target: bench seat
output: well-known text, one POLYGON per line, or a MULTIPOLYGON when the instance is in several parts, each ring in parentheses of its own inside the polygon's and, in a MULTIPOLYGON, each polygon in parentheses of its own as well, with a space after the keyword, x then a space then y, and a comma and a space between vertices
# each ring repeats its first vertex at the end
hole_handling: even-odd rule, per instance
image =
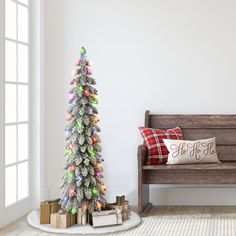
POLYGON ((207 163, 201 164, 195 164, 177 165, 169 165, 165 164, 159 165, 143 165, 143 170, 174 170, 172 171, 179 170, 198 170, 202 171, 213 170, 220 170, 218 171, 227 170, 235 170, 236 172, 236 162, 220 162, 222 163, 206 164, 207 163))

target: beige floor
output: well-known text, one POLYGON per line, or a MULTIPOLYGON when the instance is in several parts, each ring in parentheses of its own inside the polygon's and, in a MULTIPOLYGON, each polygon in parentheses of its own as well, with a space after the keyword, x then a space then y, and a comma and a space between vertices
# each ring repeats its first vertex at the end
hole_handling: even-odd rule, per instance
MULTIPOLYGON (((206 219, 213 218, 232 219, 236 219, 236 206, 162 206, 158 207, 153 207, 150 211, 148 216, 161 219, 201 219, 205 218, 206 219)), ((0 231, 0 235, 3 236, 52 236, 57 234, 51 234, 35 229, 28 225, 26 217, 24 217, 1 230, 0 231)))

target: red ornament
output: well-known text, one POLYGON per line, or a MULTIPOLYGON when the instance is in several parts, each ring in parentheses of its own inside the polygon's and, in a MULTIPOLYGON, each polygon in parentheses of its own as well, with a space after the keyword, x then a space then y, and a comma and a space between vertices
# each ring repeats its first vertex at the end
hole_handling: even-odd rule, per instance
POLYGON ((70 149, 74 149, 75 148, 75 144, 69 144, 68 146, 70 149))
POLYGON ((89 88, 86 88, 84 91, 84 95, 87 96, 89 96, 90 92, 89 88))
POLYGON ((76 195, 76 193, 75 188, 73 188, 69 190, 69 196, 72 197, 76 195))
POLYGON ((96 143, 100 141, 100 138, 97 136, 92 136, 92 138, 91 138, 93 143, 96 143))
POLYGON ((67 169, 71 172, 74 172, 76 170, 76 166, 72 165, 67 169))
POLYGON ((78 59, 75 64, 75 66, 80 66, 80 60, 78 59))

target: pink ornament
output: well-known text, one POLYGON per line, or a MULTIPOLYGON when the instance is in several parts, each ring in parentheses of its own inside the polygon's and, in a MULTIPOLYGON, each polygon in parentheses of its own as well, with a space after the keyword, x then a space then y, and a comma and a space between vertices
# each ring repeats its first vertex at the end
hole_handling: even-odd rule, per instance
POLYGON ((75 66, 80 66, 80 60, 78 59, 75 64, 75 66))
POLYGON ((92 70, 88 67, 86 67, 86 74, 88 75, 92 75, 92 70))
POLYGON ((72 86, 74 89, 77 85, 77 81, 74 81, 72 85, 72 86))
POLYGON ((76 195, 76 192, 74 188, 73 188, 69 190, 69 196, 72 197, 76 195))
POLYGON ((76 166, 72 165, 67 169, 71 172, 74 172, 76 170, 76 166))
POLYGON ((70 149, 74 149, 75 148, 75 144, 69 144, 68 146, 70 149))
POLYGON ((70 113, 68 113, 66 117, 66 120, 69 121, 72 119, 73 115, 70 113))
POLYGON ((70 101, 74 99, 75 97, 76 96, 72 93, 69 93, 68 98, 70 101))
POLYGON ((102 175, 102 173, 100 172, 96 172, 96 177, 100 178, 102 175))

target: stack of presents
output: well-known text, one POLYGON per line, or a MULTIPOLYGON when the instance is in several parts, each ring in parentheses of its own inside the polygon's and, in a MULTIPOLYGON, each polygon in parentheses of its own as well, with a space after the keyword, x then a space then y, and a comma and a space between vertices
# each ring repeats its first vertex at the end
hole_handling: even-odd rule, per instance
POLYGON ((116 202, 111 204, 107 204, 106 209, 99 211, 95 211, 91 214, 86 211, 82 210, 82 208, 79 208, 76 214, 72 214, 64 212, 60 207, 59 203, 60 199, 49 201, 45 201, 41 202, 40 207, 40 224, 51 224, 51 226, 58 228, 67 228, 72 226, 76 224, 79 225, 84 225, 89 224, 94 227, 98 227, 116 225, 122 224, 122 222, 128 219, 130 214, 130 210, 129 201, 125 200, 125 196, 116 196, 116 202))

